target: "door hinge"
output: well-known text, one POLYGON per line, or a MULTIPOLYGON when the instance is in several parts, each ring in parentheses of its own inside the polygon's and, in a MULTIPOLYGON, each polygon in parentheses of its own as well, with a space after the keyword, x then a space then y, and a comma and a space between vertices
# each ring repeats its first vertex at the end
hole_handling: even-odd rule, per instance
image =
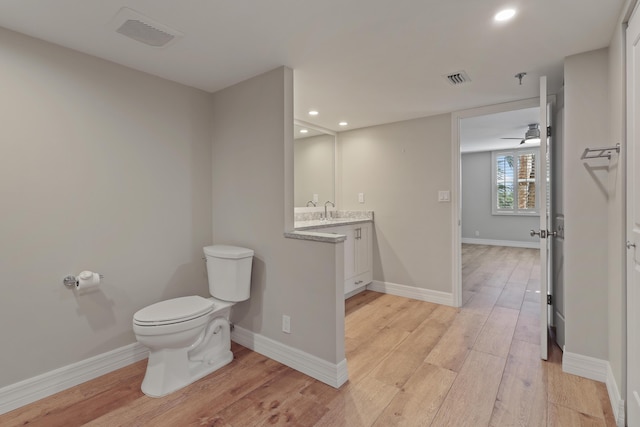
POLYGON ((553 127, 549 126, 547 128, 547 137, 551 137, 552 135, 552 128, 553 127))
POLYGON ((552 305, 552 295, 547 295, 547 303, 548 305, 552 305))

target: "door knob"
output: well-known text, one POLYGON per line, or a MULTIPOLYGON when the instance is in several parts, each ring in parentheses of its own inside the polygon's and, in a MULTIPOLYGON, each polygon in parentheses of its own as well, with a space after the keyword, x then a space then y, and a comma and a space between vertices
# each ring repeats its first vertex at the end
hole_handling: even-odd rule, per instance
POLYGON ((636 244, 634 243, 629 242, 631 241, 627 241, 626 244, 627 249, 636 248, 636 244))

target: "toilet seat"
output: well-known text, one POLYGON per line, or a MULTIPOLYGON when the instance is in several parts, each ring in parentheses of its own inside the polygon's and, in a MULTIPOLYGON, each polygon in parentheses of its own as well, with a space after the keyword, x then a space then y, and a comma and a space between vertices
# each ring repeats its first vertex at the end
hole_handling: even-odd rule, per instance
POLYGON ((146 307, 135 313, 133 318, 134 324, 141 326, 159 326, 185 322, 208 314, 214 309, 215 305, 213 301, 199 296, 189 296, 171 299, 159 302, 146 307))

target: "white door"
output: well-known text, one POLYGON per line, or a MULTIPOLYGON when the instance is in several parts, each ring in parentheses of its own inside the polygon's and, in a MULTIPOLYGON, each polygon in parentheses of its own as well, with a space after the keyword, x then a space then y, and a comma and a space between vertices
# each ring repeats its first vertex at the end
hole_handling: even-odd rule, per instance
POLYGON ((549 149, 551 153, 552 162, 551 173, 552 181, 551 210, 552 228, 558 233, 551 240, 553 258, 550 266, 551 276, 550 283, 548 283, 553 299, 550 309, 552 313, 552 325, 555 329, 555 340, 559 347, 563 350, 565 341, 564 292, 564 225, 563 184, 562 170, 564 127, 564 105, 558 105, 553 108, 552 139, 549 149))
POLYGON ((547 196, 550 187, 548 170, 549 160, 549 150, 547 134, 548 120, 547 85, 547 81, 546 76, 540 76, 540 136, 541 140, 540 145, 540 154, 538 164, 539 179, 540 223, 540 267, 541 271, 540 276, 540 355, 543 360, 547 360, 548 356, 548 341, 549 321, 547 299, 548 292, 549 266, 550 253, 551 249, 550 240, 547 235, 549 221, 550 207, 550 200, 547 196))
POLYGON ((626 175, 627 197, 627 337, 627 414, 629 426, 640 426, 640 249, 640 183, 640 119, 638 115, 640 111, 640 17, 637 7, 631 17, 627 31, 627 171, 626 175))

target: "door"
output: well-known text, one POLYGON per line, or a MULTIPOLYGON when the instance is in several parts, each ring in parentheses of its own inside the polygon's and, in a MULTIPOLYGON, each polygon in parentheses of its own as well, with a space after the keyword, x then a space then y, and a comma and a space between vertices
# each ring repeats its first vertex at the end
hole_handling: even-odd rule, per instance
POLYGON ((537 234, 540 238, 540 357, 544 360, 548 360, 548 348, 549 326, 550 320, 548 299, 551 280, 551 269, 552 249, 551 240, 557 233, 548 231, 551 224, 551 176, 550 172, 551 158, 551 138, 546 136, 550 118, 550 111, 547 94, 547 81, 546 76, 540 76, 540 121, 539 125, 540 133, 540 150, 537 165, 540 179, 538 188, 540 229, 536 231, 531 229, 531 235, 537 234))
POLYGON ((360 274, 371 270, 371 259, 368 248, 369 248, 371 236, 370 237, 371 228, 369 224, 363 224, 357 227, 356 244, 356 255, 357 273, 360 274))
POLYGON ((549 286, 553 298, 551 307, 552 313, 552 325, 555 330, 555 340, 559 347, 563 350, 565 341, 564 292, 564 224, 563 185, 562 169, 563 155, 564 113, 564 106, 559 103, 554 106, 552 130, 553 143, 550 145, 552 186, 551 205, 552 228, 558 233, 551 240, 553 258, 550 269, 552 274, 549 286))
POLYGON ((637 247, 640 243, 640 166, 640 106, 640 17, 637 7, 631 16, 627 30, 627 142, 626 146, 627 168, 626 178, 627 194, 627 346, 627 407, 628 426, 640 425, 640 357, 640 252, 637 247))
POLYGON ((547 83, 546 76, 540 76, 540 83, 540 152, 538 164, 540 180, 539 190, 538 194, 540 203, 540 228, 538 232, 531 232, 540 235, 540 351, 540 358, 547 361, 548 354, 549 316, 547 298, 549 286, 551 250, 550 240, 551 236, 549 232, 551 200, 548 196, 550 192, 550 153, 549 146, 551 139, 547 137, 547 130, 549 121, 547 95, 547 83))

